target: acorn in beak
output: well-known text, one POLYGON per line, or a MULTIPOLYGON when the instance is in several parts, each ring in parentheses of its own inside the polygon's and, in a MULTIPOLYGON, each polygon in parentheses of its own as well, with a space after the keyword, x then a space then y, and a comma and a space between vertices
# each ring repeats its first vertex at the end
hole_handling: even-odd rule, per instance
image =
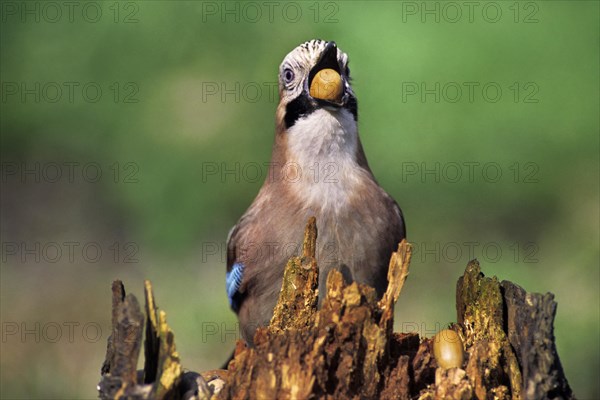
POLYGON ((329 42, 327 45, 315 67, 310 71, 308 83, 310 96, 315 99, 322 100, 339 106, 343 105, 345 83, 340 72, 340 67, 337 58, 337 47, 335 42, 329 42))

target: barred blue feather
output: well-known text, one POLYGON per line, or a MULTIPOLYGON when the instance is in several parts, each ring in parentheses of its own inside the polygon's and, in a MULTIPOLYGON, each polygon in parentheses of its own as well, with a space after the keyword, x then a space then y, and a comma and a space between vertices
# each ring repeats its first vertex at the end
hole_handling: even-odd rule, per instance
POLYGON ((239 294, 238 290, 240 287, 243 279, 244 269, 244 265, 240 263, 235 263, 232 267, 231 271, 226 273, 226 288, 227 294, 231 308, 236 312, 239 308, 239 300, 237 294, 239 294))

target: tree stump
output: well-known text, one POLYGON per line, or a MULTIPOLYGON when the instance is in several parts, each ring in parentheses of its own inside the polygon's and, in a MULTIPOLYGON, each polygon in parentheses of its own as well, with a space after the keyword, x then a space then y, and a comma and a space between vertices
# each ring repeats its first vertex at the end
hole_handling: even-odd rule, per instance
POLYGON ((145 282, 146 308, 145 370, 134 372, 140 350, 144 319, 134 295, 126 294, 120 281, 113 283, 113 333, 109 339, 106 358, 101 370, 100 397, 104 399, 305 399, 313 398, 334 399, 376 398, 387 399, 516 399, 573 398, 554 345, 553 324, 556 308, 552 294, 529 294, 513 283, 485 277, 477 260, 471 261, 458 281, 456 294, 457 322, 449 327, 461 338, 458 348, 463 364, 446 369, 439 366, 434 356, 437 338, 421 338, 415 333, 393 333, 394 307, 409 272, 411 246, 404 240, 392 255, 389 266, 387 290, 379 301, 374 289, 365 285, 345 282, 341 273, 335 270, 328 274, 326 296, 318 310, 318 267, 315 257, 317 231, 315 219, 311 218, 306 226, 302 254, 289 260, 285 268, 282 289, 269 326, 257 330, 252 349, 239 340, 228 370, 183 373, 175 346, 173 333, 167 325, 164 311, 157 310, 149 281, 145 282))

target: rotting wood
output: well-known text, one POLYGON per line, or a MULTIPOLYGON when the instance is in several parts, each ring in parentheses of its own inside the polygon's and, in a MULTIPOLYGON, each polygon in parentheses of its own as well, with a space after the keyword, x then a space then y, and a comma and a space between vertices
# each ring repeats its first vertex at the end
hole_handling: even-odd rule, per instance
MULTIPOLYGON (((113 295, 112 334, 108 341, 107 355, 101 370, 102 378, 98 386, 99 397, 103 399, 179 399, 186 388, 179 384, 182 377, 182 371, 175 345, 173 333, 166 322, 166 314, 156 307, 151 285, 149 281, 145 281, 146 318, 146 336, 144 353, 146 361, 144 370, 135 372, 142 343, 144 318, 137 300, 133 294, 126 295, 121 281, 114 281, 112 287, 113 295)), ((197 385, 193 385, 193 391, 197 392, 197 385)), ((192 384, 188 378, 185 384, 192 384)))
POLYGON ((553 294, 527 293, 523 288, 509 281, 502 281, 500 285, 506 304, 506 321, 509 341, 516 354, 517 364, 522 367, 524 399, 557 398, 573 398, 573 394, 565 375, 556 348, 554 333, 554 323, 557 307, 553 294))
POLYGON ((145 319, 134 296, 127 295, 120 280, 113 283, 112 335, 109 339, 99 390, 102 399, 130 398, 135 399, 295 399, 314 398, 337 399, 364 398, 399 399, 489 399, 574 398, 556 352, 553 329, 556 306, 552 294, 531 294, 511 282, 485 277, 477 260, 471 261, 457 283, 456 301, 457 323, 450 326, 463 340, 465 359, 461 368, 438 369, 433 353, 433 338, 421 338, 415 333, 393 333, 394 308, 408 275, 411 251, 410 245, 403 241, 392 255, 388 272, 388 289, 379 301, 373 289, 365 285, 345 282, 340 272, 333 270, 328 274, 326 296, 318 310, 318 267, 315 257, 317 233, 316 221, 312 217, 306 226, 302 254, 289 260, 285 268, 281 292, 270 325, 257 330, 252 349, 239 340, 228 370, 213 370, 200 373, 183 371, 175 345, 173 333, 166 323, 166 313, 157 309, 150 282, 145 282, 145 319), (134 373, 141 347, 144 319, 146 323, 144 351, 145 359, 144 370, 134 373))

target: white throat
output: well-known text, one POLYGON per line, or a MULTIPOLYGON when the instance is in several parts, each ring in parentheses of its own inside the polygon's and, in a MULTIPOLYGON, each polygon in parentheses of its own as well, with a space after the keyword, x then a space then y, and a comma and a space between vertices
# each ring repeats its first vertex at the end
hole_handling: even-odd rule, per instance
POLYGON ((367 172, 357 164, 356 158, 358 143, 357 125, 352 114, 344 109, 331 110, 319 109, 307 116, 299 119, 287 132, 288 154, 289 171, 295 169, 297 174, 288 174, 284 178, 301 201, 309 207, 318 208, 322 210, 338 210, 346 205, 358 189, 363 179, 368 177, 367 172))

